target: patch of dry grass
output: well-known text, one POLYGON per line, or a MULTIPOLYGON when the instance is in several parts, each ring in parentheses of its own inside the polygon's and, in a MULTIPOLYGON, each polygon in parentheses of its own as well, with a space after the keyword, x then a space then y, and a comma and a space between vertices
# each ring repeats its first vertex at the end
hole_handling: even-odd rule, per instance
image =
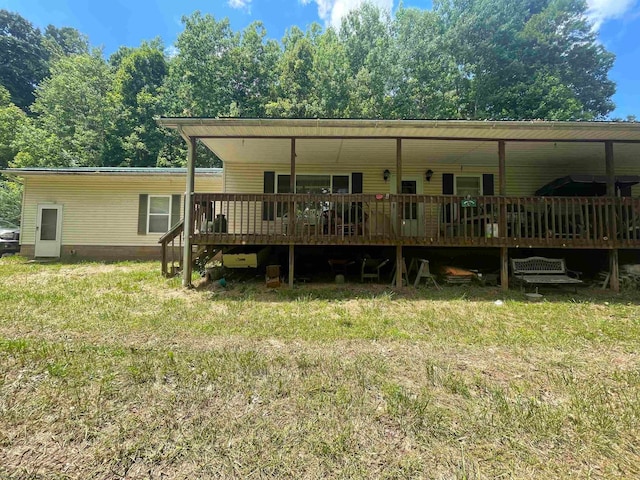
POLYGON ((19 259, 0 261, 0 477, 19 478, 467 478, 631 478, 640 476, 640 430, 639 308, 630 296, 589 300, 587 294, 553 297, 543 305, 523 303, 514 291, 499 308, 493 302, 502 292, 451 288, 436 292, 426 289, 399 294, 382 287, 337 289, 327 286, 266 292, 261 286, 236 286, 229 290, 182 290, 177 281, 160 278, 157 264, 26 265, 19 259))

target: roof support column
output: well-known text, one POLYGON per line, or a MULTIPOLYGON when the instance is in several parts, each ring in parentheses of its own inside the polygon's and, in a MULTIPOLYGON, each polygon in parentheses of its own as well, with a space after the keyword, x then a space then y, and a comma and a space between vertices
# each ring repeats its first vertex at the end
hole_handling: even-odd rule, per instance
MULTIPOLYGON (((507 218, 507 207, 505 198, 506 194, 506 142, 503 140, 498 140, 499 167, 498 171, 499 181, 499 192, 500 198, 499 202, 500 207, 499 212, 499 238, 506 242, 508 233, 507 218)), ((502 290, 508 290, 509 286, 508 255, 508 247, 501 247, 501 278, 500 276, 502 290)))
MULTIPOLYGON (((607 188, 606 193, 611 199, 615 199, 616 195, 615 167, 614 158, 614 146, 612 141, 605 141, 605 161, 607 181, 607 188)), ((616 292, 620 291, 618 249, 610 250, 610 285, 612 290, 616 292)), ((611 223, 609 237, 614 243, 617 239, 616 210, 615 204, 612 203, 610 207, 609 220, 611 223)), ((615 202, 615 200, 610 201, 615 202)))
POLYGON ((605 159, 607 182, 607 193, 606 191, 608 197, 616 197, 615 184, 615 176, 614 155, 614 151, 613 142, 609 141, 605 141, 605 159))
MULTIPOLYGON (((292 200, 289 204, 289 215, 288 230, 290 239, 289 246, 289 287, 293 289, 294 281, 294 263, 295 258, 294 253, 295 223, 295 201, 292 200)), ((296 178, 296 139, 291 137, 290 164, 290 194, 295 194, 296 178)))
POLYGON ((184 225, 183 229, 184 233, 183 266, 183 278, 182 283, 183 287, 191 287, 192 267, 192 247, 193 225, 192 215, 194 207, 193 203, 196 155, 196 137, 188 137, 188 146, 186 184, 186 188, 184 200, 184 225))
POLYGON ((503 139, 498 142, 499 160, 499 195, 506 196, 506 143, 503 139))
MULTIPOLYGON (((402 246, 401 242, 402 232, 402 219, 404 206, 399 195, 397 203, 396 224, 396 237, 397 241, 396 256, 396 275, 395 284, 397 288, 403 288, 403 267, 402 246)), ((396 194, 401 195, 402 193, 402 142, 401 138, 396 138, 396 194)))

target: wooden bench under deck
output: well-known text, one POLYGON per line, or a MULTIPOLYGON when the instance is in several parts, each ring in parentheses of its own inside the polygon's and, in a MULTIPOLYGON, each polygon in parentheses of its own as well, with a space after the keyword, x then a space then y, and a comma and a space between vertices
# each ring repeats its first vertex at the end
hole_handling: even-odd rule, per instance
MULTIPOLYGON (((542 257, 529 257, 521 259, 512 259, 512 271, 513 277, 524 285, 569 285, 576 286, 584 282, 578 278, 569 276, 564 259, 557 259, 542 257)), ((576 274, 578 272, 570 272, 576 274)))

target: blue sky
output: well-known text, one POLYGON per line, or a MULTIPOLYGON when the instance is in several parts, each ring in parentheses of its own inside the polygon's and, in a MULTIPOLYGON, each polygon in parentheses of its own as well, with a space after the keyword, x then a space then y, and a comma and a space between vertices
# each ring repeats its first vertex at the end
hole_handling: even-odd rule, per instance
MULTIPOLYGON (((270 37, 280 39, 288 27, 297 25, 303 29, 315 20, 324 25, 337 24, 342 16, 359 4, 360 0, 106 0, 0 0, 0 7, 17 12, 42 29, 50 23, 58 27, 71 26, 88 35, 92 45, 102 45, 107 56, 121 45, 136 46, 142 41, 160 36, 168 47, 172 44, 182 29, 180 18, 196 10, 212 14, 218 18, 228 17, 234 29, 241 29, 256 19, 263 21, 270 37)), ((613 97, 617 107, 611 116, 624 118, 628 115, 640 115, 640 29, 640 0, 586 0, 590 8, 589 14, 598 32, 601 43, 617 56, 616 63, 609 76, 617 83, 617 94, 613 97)), ((405 0, 403 5, 430 9, 431 0, 405 0)), ((398 4, 398 0, 373 0, 384 8, 393 10, 398 4)))

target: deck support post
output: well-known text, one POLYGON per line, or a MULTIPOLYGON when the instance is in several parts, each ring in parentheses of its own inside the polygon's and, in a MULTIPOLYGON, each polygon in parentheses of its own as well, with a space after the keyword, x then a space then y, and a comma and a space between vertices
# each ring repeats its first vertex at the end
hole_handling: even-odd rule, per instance
POLYGON ((509 263, 508 254, 508 247, 500 247, 500 262, 501 266, 500 273, 500 277, 501 287, 503 291, 507 291, 509 288, 509 272, 508 261, 509 263))
POLYGON ((289 287, 293 289, 294 283, 294 266, 295 252, 294 250, 295 248, 293 244, 289 244, 289 258, 288 279, 289 287))
POLYGON ((196 155, 196 137, 188 137, 188 152, 187 161, 186 188, 184 202, 184 236, 183 259, 183 276, 182 283, 183 287, 191 287, 192 267, 192 247, 193 225, 192 215, 194 207, 193 202, 196 155))
POLYGON ((402 288, 404 284, 403 283, 404 262, 403 257, 402 249, 402 245, 398 244, 396 247, 396 268, 395 273, 396 277, 395 280, 395 284, 396 288, 402 288))
MULTIPOLYGON (((396 218, 396 237, 399 242, 402 236, 402 222, 404 205, 401 200, 402 188, 402 142, 401 138, 396 138, 396 193, 399 195, 396 203, 397 207, 396 218)), ((402 245, 398 242, 396 249, 396 281, 395 279, 396 288, 403 288, 403 268, 402 245)))
POLYGON ((619 260, 618 249, 613 249, 609 251, 610 269, 610 281, 609 285, 612 290, 617 293, 620 291, 619 266, 619 260))

